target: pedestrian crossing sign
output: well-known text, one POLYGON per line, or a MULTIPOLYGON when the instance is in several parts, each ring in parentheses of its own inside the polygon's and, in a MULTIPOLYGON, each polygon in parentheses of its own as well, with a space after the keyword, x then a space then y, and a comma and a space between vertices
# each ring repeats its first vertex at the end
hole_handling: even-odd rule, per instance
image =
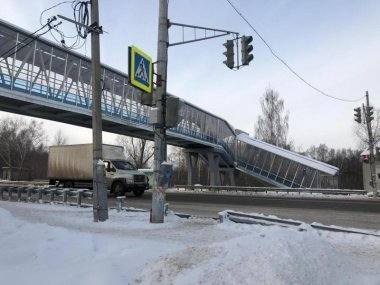
POLYGON ((153 77, 153 65, 151 57, 144 52, 138 48, 134 46, 130 46, 128 49, 129 65, 129 69, 128 67, 129 73, 129 83, 133 86, 138 88, 143 91, 147 93, 152 93, 153 77))

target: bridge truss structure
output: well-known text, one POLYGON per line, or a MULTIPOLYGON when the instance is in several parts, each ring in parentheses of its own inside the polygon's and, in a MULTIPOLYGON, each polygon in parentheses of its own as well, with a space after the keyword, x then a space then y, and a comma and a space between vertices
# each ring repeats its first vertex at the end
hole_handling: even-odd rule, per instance
MULTIPOLYGON (((13 113, 41 118, 74 125, 91 128, 91 108, 92 104, 91 87, 91 64, 90 59, 78 53, 71 51, 42 38, 33 40, 31 33, 4 21, 0 21, 0 110, 13 113)), ((307 187, 323 187, 324 180, 329 181, 338 174, 338 168, 265 143, 254 139, 236 130, 224 119, 181 99, 179 109, 180 123, 167 131, 167 143, 184 148, 191 153, 197 153, 210 165, 209 170, 214 178, 211 183, 217 185, 223 182, 219 177, 222 169, 238 170, 253 176, 263 182, 274 186, 294 188, 307 187)), ((103 131, 145 139, 153 140, 153 129, 149 121, 149 106, 140 104, 141 92, 128 84, 128 75, 107 65, 102 65, 102 107, 103 131)), ((229 183, 233 184, 232 178, 229 183)))

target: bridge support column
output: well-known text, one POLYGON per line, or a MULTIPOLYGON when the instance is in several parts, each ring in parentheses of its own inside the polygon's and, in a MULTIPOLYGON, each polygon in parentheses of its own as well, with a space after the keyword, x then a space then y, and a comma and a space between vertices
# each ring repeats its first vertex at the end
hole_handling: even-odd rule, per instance
POLYGON ((230 168, 228 172, 229 178, 230 186, 234 186, 236 185, 235 178, 235 173, 234 168, 230 168))
POLYGON ((187 152, 186 151, 185 156, 187 167, 187 184, 190 185, 194 185, 195 183, 195 179, 197 171, 198 161, 199 161, 199 157, 198 153, 192 152, 187 152))
POLYGON ((224 185, 235 186, 235 175, 234 168, 220 168, 220 171, 223 176, 223 179, 222 184, 224 185))
POLYGON ((208 183, 212 186, 220 186, 221 183, 220 174, 219 164, 220 158, 219 154, 212 153, 208 153, 207 155, 208 159, 208 164, 209 176, 210 182, 208 183))

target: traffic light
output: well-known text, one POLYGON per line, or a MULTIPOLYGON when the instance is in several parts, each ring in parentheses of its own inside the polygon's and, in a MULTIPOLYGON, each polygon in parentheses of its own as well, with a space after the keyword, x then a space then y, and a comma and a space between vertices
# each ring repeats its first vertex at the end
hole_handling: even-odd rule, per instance
POLYGON ((227 40, 226 43, 222 44, 226 47, 226 51, 223 53, 226 57, 226 60, 222 62, 228 67, 228 68, 233 69, 234 65, 234 41, 232 40, 227 40))
POLYGON ((370 122, 374 119, 373 114, 373 107, 369 106, 367 107, 365 108, 367 108, 366 117, 367 121, 370 122))
POLYGON ((361 113, 361 108, 359 107, 354 109, 355 113, 355 115, 354 113, 355 119, 354 119, 357 123, 361 123, 362 122, 361 113))
POLYGON ((241 47, 242 61, 242 65, 249 65, 250 61, 252 61, 254 57, 252 54, 250 54, 253 49, 252 45, 249 44, 253 41, 253 37, 251 36, 242 36, 241 41, 241 47))

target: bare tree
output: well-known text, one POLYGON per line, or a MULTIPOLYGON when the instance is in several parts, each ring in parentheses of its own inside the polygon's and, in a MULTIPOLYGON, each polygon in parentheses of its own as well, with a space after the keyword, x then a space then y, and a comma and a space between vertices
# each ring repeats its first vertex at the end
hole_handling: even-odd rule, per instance
POLYGON ((363 189, 363 184, 362 163, 360 157, 361 150, 344 149, 333 149, 328 147, 324 144, 321 144, 317 146, 313 145, 306 150, 305 154, 313 158, 327 163, 335 166, 339 168, 338 185, 339 188, 357 189, 363 189))
POLYGON ((0 123, 0 157, 4 165, 8 166, 9 167, 13 166, 14 157, 14 153, 15 143, 17 135, 17 131, 19 127, 19 121, 14 119, 9 118, 11 117, 7 117, 3 119, 2 119, 0 123))
POLYGON ((46 134, 42 126, 42 122, 38 122, 33 120, 28 123, 24 120, 19 120, 19 128, 17 133, 16 142, 15 144, 18 156, 18 160, 19 168, 23 168, 25 160, 28 154, 32 151, 42 146, 46 140, 46 134))
POLYGON ((63 133, 61 129, 58 129, 54 136, 53 141, 53 145, 66 145, 67 143, 67 138, 63 133))
POLYGON ((307 149, 306 154, 307 152, 307 155, 315 159, 320 161, 327 162, 333 154, 333 153, 330 152, 335 150, 331 149, 330 151, 329 148, 324 144, 320 144, 319 146, 315 146, 313 145, 307 149))
POLYGON ((186 184, 187 178, 187 168, 186 164, 185 155, 183 149, 178 147, 170 147, 170 152, 168 156, 168 161, 173 164, 173 183, 176 184, 186 184))
POLYGON ((289 113, 285 113, 284 106, 284 100, 279 98, 279 93, 271 88, 267 88, 261 101, 262 115, 258 116, 257 122, 255 128, 255 137, 268 143, 278 146, 286 148, 290 148, 290 143, 288 142, 289 118, 289 113))
MULTIPOLYGON (((367 127, 365 123, 360 123, 362 124, 355 123, 354 128, 354 133, 357 138, 359 142, 359 148, 362 149, 368 149, 369 145, 369 139, 368 134, 367 127)), ((373 138, 374 136, 374 145, 376 146, 379 144, 380 140, 380 111, 378 108, 374 113, 374 119, 371 124, 372 128, 373 138)), ((362 119, 364 119, 364 116, 362 116, 362 119)))
POLYGON ((45 131, 43 130, 42 123, 38 123, 35 119, 28 122, 22 119, 8 117, 0 120, 0 157, 2 164, 11 167, 23 168, 26 160, 31 153, 36 150, 40 151, 44 149, 45 145, 46 137, 45 131))
POLYGON ((131 137, 123 136, 117 136, 116 142, 124 147, 130 161, 137 169, 144 168, 148 167, 150 161, 154 154, 153 143, 144 139, 140 139, 131 137))

